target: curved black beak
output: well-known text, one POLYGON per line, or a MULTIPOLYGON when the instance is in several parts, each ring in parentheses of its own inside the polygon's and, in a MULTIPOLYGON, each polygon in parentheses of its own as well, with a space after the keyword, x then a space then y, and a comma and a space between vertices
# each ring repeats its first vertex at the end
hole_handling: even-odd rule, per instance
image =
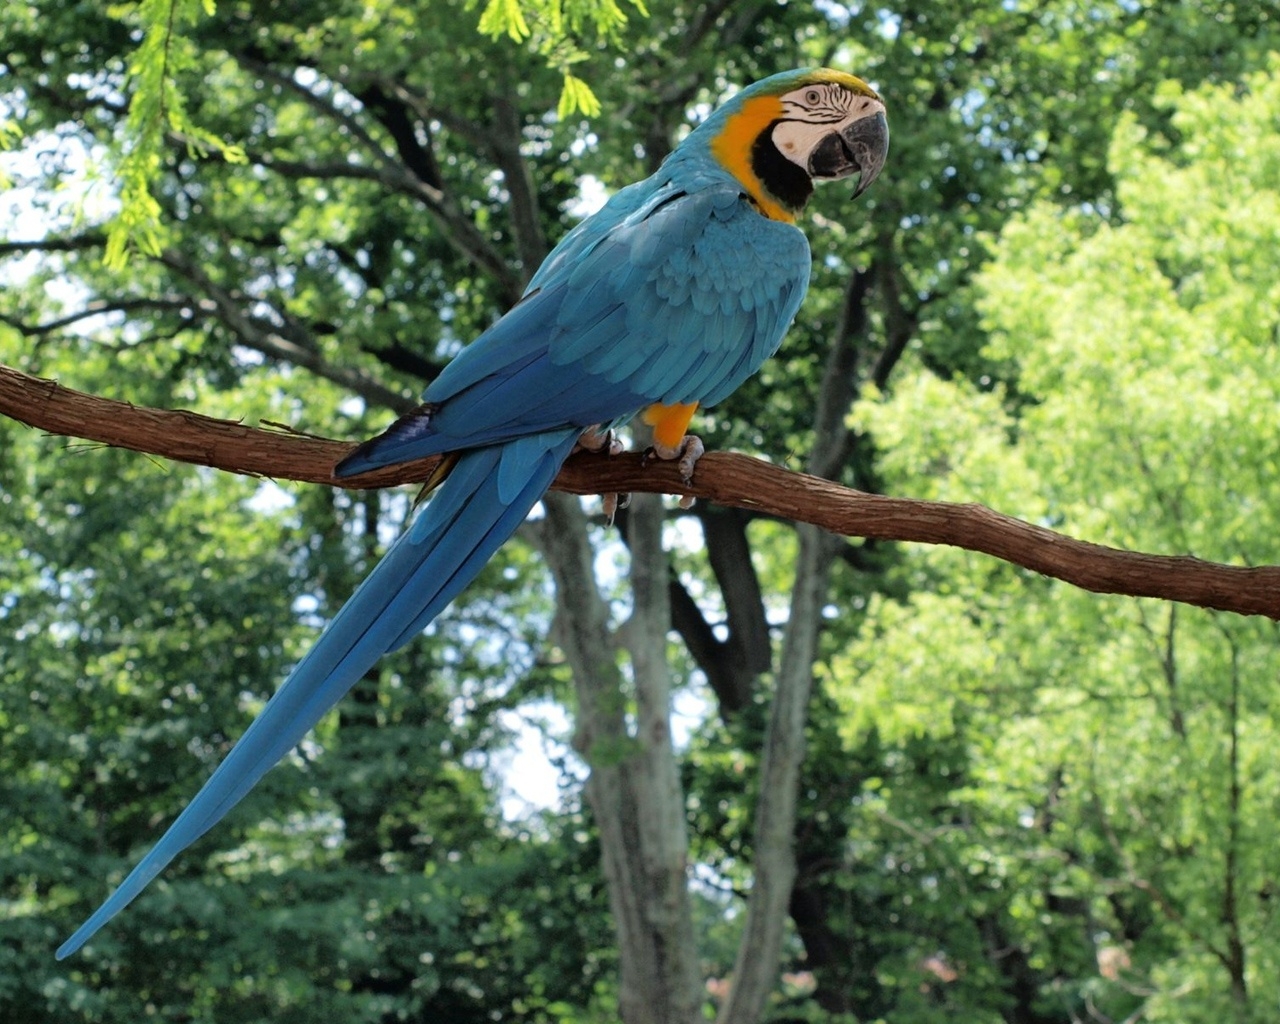
POLYGON ((884 110, 878 110, 875 114, 853 121, 841 133, 841 140, 859 174, 859 181, 852 198, 857 198, 868 189, 882 171, 887 157, 889 145, 889 130, 884 110))
POLYGON ((837 180, 858 174, 859 180, 853 198, 860 196, 880 174, 886 160, 889 143, 889 131, 883 106, 877 99, 872 111, 852 121, 837 131, 833 129, 817 143, 810 155, 808 168, 810 176, 817 180, 837 180))

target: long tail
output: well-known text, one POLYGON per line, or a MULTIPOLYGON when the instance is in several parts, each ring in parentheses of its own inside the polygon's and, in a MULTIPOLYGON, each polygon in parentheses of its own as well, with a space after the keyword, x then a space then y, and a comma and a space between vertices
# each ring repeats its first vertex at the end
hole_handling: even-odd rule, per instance
POLYGON ((544 494, 572 448, 577 430, 528 438, 463 454, 438 492, 350 598, 189 805, 101 907, 56 951, 59 961, 79 950, 104 924, 125 908, 172 859, 212 828, 255 785, 382 656, 412 639, 470 582, 544 494))

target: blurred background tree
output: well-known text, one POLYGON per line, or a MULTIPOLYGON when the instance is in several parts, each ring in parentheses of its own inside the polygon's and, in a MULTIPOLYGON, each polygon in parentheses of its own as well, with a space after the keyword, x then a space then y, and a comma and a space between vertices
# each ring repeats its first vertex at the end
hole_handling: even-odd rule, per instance
MULTIPOLYGON (((1233 616, 1081 594, 979 556, 836 539, 704 504, 687 513, 642 502, 621 535, 578 500, 558 496, 422 640, 382 664, 255 794, 74 960, 56 965, 50 952, 173 817, 408 514, 407 496, 274 485, 52 440, 0 421, 0 887, 0 1016, 52 1020, 676 1020, 718 1011, 725 1020, 1261 1021, 1275 1001, 1274 729, 1275 627, 1233 616), (519 807, 503 780, 514 743, 544 720, 561 782, 540 808, 519 807), (785 760, 767 752, 773 710, 808 707, 794 812, 785 760), (654 837, 631 813, 648 799, 676 812, 685 829, 654 837), (665 714, 674 692, 676 745, 650 741, 635 720, 665 714), (782 906, 748 900, 760 875, 787 880, 782 906), (780 975, 762 928, 783 926, 780 975), (633 855, 641 841, 662 846, 656 865, 633 855)), ((866 76, 887 96, 894 139, 889 172, 856 207, 837 189, 821 191, 806 222, 816 256, 813 290, 780 355, 735 397, 699 418, 708 445, 755 451, 869 490, 978 501, 1097 541, 1239 562, 1278 561, 1273 524, 1280 172, 1275 13, 1263 3, 670 4, 634 9, 600 36, 585 4, 554 50, 547 4, 359 3, 227 3, 184 20, 162 57, 184 120, 161 120, 143 174, 156 217, 117 236, 137 246, 127 260, 104 260, 140 135, 128 112, 146 76, 128 77, 162 8, 10 3, 0 13, 6 178, 0 360, 90 392, 357 439, 375 432, 517 295, 550 244, 606 193, 653 170, 685 128, 735 86, 794 65, 835 64, 866 76), (565 102, 568 67, 601 105, 565 102)))

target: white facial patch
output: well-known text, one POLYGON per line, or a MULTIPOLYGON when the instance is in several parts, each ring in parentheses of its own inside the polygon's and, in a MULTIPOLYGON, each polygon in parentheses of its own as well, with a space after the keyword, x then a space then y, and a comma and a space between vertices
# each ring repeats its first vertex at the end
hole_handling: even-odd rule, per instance
POLYGON ((779 152, 790 161, 807 170, 809 166, 810 155, 816 145, 832 131, 831 124, 813 123, 796 120, 783 120, 775 126, 772 133, 772 139, 779 152))
POLYGON ((859 95, 835 83, 815 83, 782 95, 783 117, 773 130, 772 139, 779 152, 790 161, 807 170, 811 154, 820 141, 833 131, 838 131, 850 122, 864 115, 873 107, 882 105, 871 97, 859 95))

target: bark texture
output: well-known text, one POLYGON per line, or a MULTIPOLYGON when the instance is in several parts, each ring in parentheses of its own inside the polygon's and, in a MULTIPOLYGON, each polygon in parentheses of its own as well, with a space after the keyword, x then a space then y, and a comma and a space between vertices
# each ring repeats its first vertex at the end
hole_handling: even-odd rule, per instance
POLYGON ((648 571, 633 572, 640 622, 634 614, 628 630, 658 634, 656 646, 648 635, 631 638, 635 702, 626 699, 630 688, 618 661, 619 646, 611 641, 608 609, 595 584, 593 549, 589 541, 586 518, 576 498, 551 493, 545 501, 548 513, 537 539, 555 578, 557 599, 556 638, 572 670, 579 704, 574 745, 590 768, 585 794, 599 828, 603 866, 619 941, 619 1011, 626 1024, 691 1024, 700 1019, 701 983, 686 882, 687 841, 681 791, 669 734, 669 689, 664 658, 666 597, 651 591, 665 589, 665 561, 661 558, 660 507, 645 511, 643 501, 630 519, 645 521, 635 532, 652 535, 639 541, 646 550, 656 542, 658 550, 648 571))

